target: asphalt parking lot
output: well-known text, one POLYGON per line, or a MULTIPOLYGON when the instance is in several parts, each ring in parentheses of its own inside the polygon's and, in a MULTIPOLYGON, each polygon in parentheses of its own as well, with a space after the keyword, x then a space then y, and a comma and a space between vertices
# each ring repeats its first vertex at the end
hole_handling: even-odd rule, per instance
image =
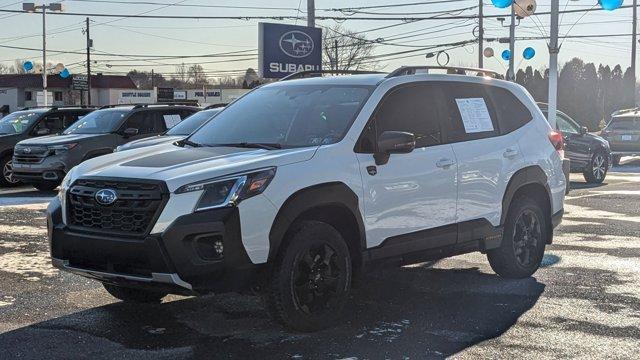
POLYGON ((557 230, 554 244, 548 247, 543 266, 531 279, 506 280, 494 275, 482 254, 465 255, 430 264, 380 270, 368 276, 354 292, 343 325, 314 334, 290 333, 269 319, 258 297, 234 294, 193 298, 171 296, 161 304, 142 307, 115 302, 98 283, 54 270, 49 262, 44 213, 47 201, 54 193, 43 194, 24 188, 8 191, 0 189, 0 359, 49 359, 89 358, 158 359, 204 358, 259 359, 411 359, 451 357, 462 358, 637 358, 637 349, 640 344, 640 160, 627 159, 609 174, 603 186, 586 186, 581 176, 572 175, 572 191, 566 201, 564 222, 557 230))

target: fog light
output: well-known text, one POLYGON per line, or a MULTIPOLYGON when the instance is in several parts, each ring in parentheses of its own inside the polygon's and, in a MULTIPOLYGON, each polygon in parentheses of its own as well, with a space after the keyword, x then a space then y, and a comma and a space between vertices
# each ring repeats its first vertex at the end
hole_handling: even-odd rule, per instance
POLYGON ((224 248, 222 238, 222 236, 218 235, 202 235, 194 238, 195 248, 197 253, 200 258, 204 260, 221 260, 224 256, 224 248))

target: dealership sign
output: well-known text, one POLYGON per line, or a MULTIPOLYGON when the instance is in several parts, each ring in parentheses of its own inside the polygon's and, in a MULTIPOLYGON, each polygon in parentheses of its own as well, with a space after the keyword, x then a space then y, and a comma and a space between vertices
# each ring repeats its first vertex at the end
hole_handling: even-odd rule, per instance
POLYGON ((281 78, 293 73, 308 70, 321 70, 322 64, 322 29, 302 26, 289 25, 266 23, 259 23, 259 75, 264 78, 281 78))

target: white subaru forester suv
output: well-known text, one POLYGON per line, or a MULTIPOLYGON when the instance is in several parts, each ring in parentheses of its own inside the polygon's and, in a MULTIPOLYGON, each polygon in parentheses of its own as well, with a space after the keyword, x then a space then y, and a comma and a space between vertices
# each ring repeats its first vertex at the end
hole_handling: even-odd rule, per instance
POLYGON ((567 178, 563 171, 563 137, 552 129, 530 95, 517 84, 481 76, 418 73, 419 68, 406 67, 391 73, 325 77, 308 75, 263 86, 235 101, 185 140, 102 156, 82 163, 68 173, 55 200, 48 206, 48 227, 53 265, 61 269, 100 281, 109 293, 123 301, 158 302, 169 293, 193 295, 250 288, 262 290, 269 311, 276 320, 297 331, 312 331, 332 325, 340 315, 355 276, 380 263, 409 264, 477 251, 485 253, 494 272, 509 278, 530 277, 540 265, 546 245, 552 242, 553 229, 561 222, 567 178))

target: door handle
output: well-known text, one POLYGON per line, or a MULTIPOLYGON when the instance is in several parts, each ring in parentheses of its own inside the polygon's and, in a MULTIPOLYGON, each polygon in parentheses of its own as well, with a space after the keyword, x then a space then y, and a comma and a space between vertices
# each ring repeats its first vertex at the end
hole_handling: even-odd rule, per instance
POLYGON ((440 168, 446 169, 455 164, 455 163, 452 159, 444 158, 437 161, 436 164, 437 167, 440 168))
POLYGON ((515 149, 509 148, 508 149, 507 148, 503 154, 503 156, 506 158, 513 158, 517 156, 519 152, 515 149))

